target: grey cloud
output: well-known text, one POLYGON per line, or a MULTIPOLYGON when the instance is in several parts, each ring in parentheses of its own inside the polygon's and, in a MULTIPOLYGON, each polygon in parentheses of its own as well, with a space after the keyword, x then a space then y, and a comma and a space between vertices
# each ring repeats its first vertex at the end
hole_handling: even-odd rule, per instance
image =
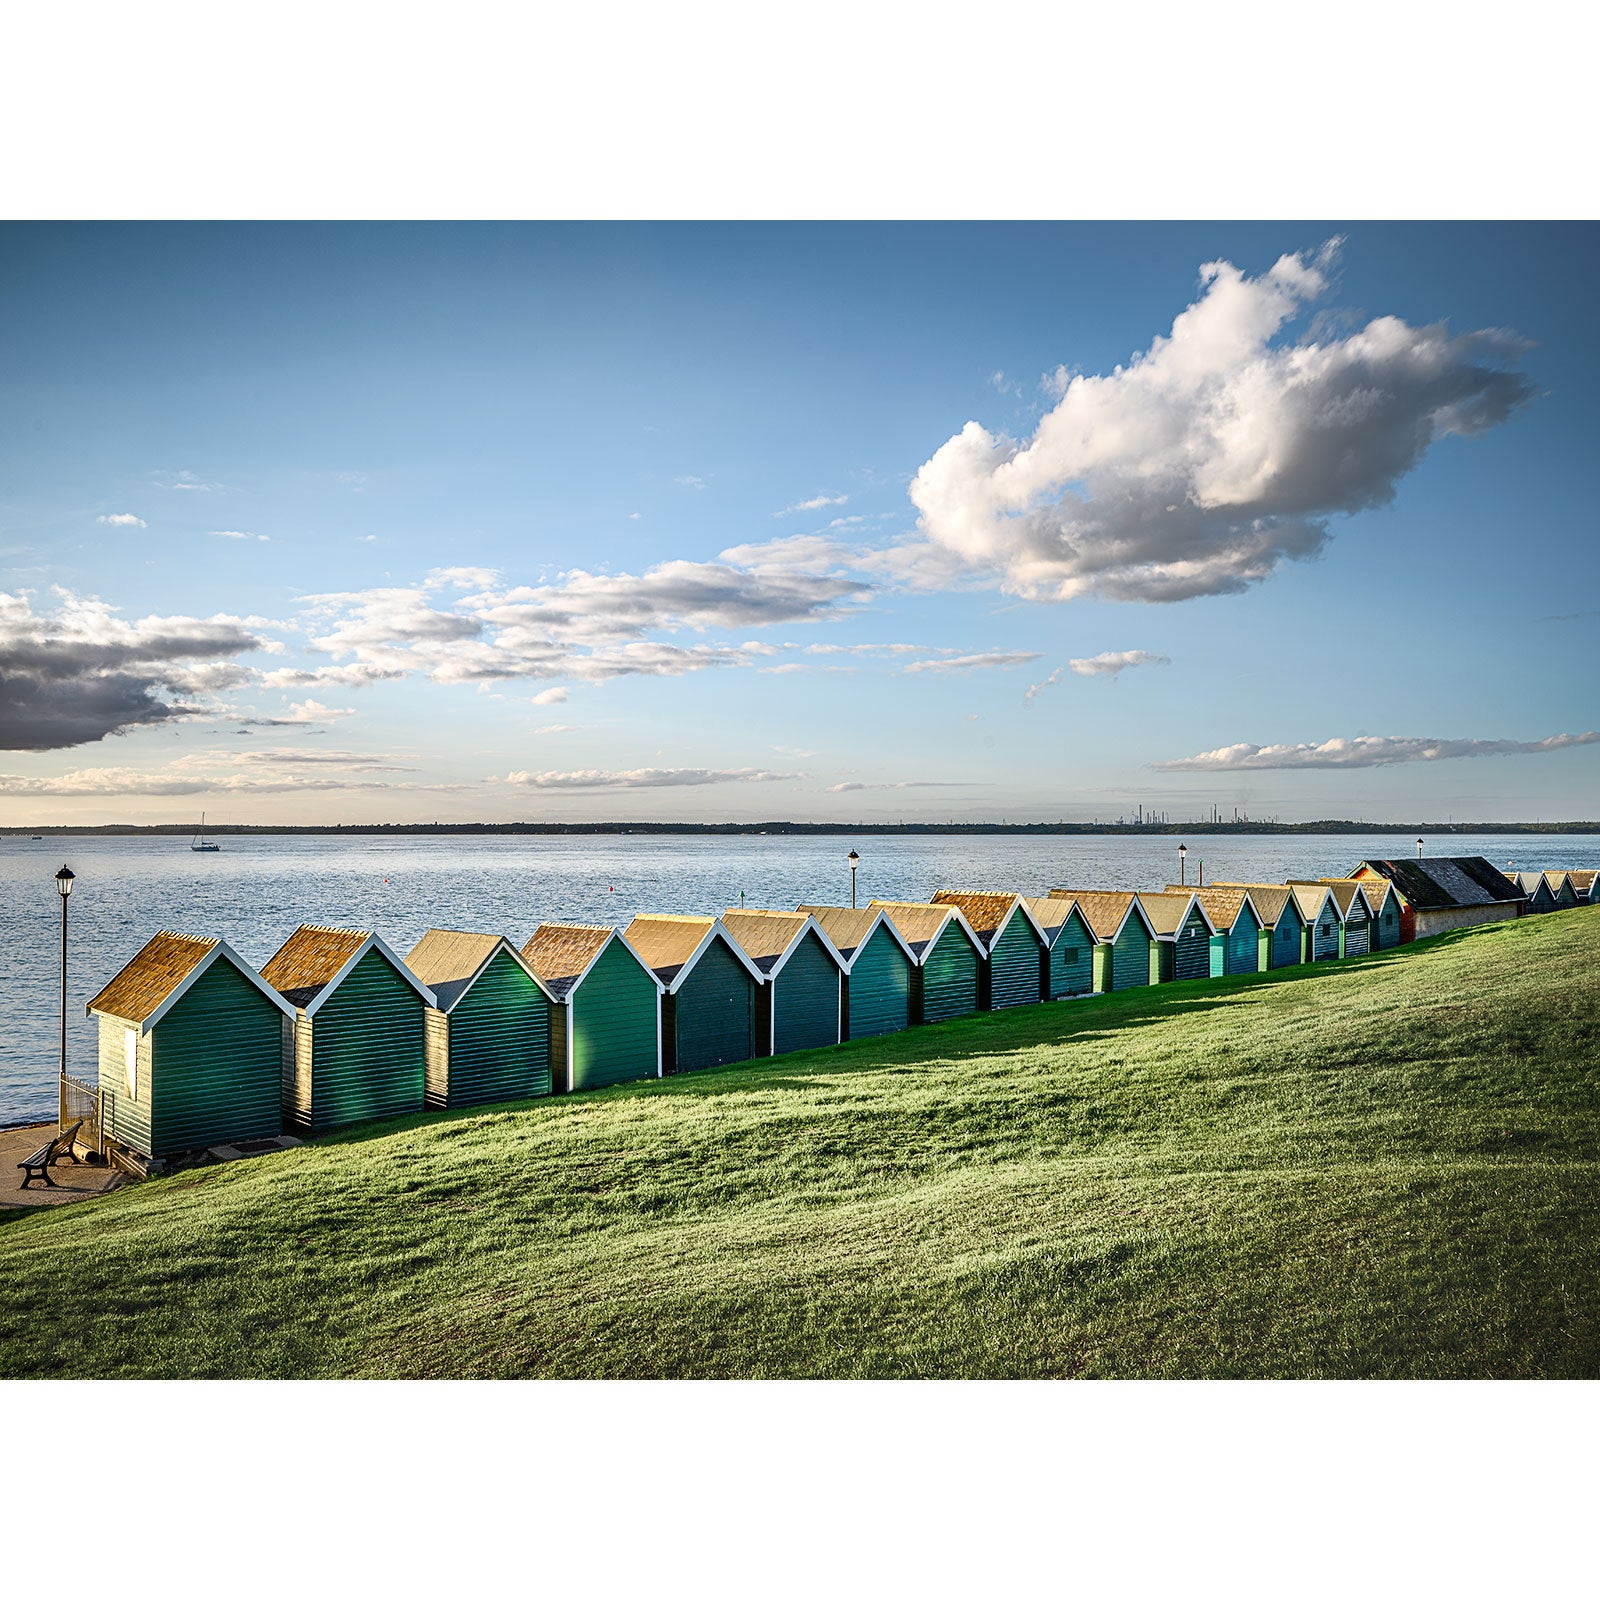
POLYGON ((788 781, 803 778, 803 773, 765 771, 761 769, 642 768, 622 771, 591 769, 562 772, 511 772, 501 781, 509 785, 544 790, 642 789, 670 787, 694 787, 719 784, 788 781))

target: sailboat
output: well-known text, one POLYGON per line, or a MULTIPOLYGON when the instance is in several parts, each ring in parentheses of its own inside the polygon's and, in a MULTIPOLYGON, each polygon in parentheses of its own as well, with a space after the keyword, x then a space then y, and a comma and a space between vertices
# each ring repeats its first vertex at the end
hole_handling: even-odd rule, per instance
POLYGON ((204 837, 204 827, 205 815, 202 811, 199 831, 191 844, 191 850, 201 852, 217 852, 220 848, 219 843, 206 841, 204 837))

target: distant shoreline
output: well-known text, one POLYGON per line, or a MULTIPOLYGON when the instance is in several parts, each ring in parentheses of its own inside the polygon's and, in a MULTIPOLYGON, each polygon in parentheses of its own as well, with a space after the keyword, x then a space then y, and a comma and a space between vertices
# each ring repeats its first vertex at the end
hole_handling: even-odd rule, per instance
MULTIPOLYGON (((320 835, 325 836, 719 836, 853 836, 876 835, 971 836, 1111 836, 1194 837, 1256 835, 1394 835, 1547 834, 1600 835, 1600 821, 1528 822, 1435 822, 1385 823, 1332 820, 1297 823, 1198 820, 1185 823, 864 823, 748 822, 446 823, 246 825, 208 825, 207 837, 320 835)), ((196 832, 192 824, 0 826, 0 838, 188 836, 196 832)))

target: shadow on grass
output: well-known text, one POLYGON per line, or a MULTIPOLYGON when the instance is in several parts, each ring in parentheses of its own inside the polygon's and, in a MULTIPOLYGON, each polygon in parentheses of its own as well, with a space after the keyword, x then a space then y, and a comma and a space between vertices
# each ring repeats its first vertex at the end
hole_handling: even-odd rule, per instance
POLYGON ((699 1098, 771 1089, 794 1089, 862 1071, 916 1071, 976 1057, 1007 1055, 1039 1046, 1103 1039, 1119 1031, 1204 1015, 1243 996, 1284 988, 1326 985, 1342 977, 1518 926, 1513 922, 1471 926, 1427 939, 1422 946, 1407 945, 1365 955, 1226 977, 1178 981, 982 1013, 810 1051, 744 1061, 568 1095, 538 1097, 414 1114, 340 1129, 309 1141, 319 1147, 366 1142, 418 1127, 442 1127, 510 1113, 569 1115, 587 1106, 645 1097, 688 1096, 699 1098))

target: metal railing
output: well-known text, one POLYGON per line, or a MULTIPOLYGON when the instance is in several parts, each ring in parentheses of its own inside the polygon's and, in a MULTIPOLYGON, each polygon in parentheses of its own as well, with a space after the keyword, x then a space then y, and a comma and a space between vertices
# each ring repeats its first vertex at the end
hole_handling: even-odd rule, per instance
POLYGON ((97 1087, 63 1074, 60 1078, 59 1113, 58 1128, 63 1129, 80 1120, 83 1124, 75 1141, 99 1156, 104 1157, 104 1137, 102 1091, 97 1087))

